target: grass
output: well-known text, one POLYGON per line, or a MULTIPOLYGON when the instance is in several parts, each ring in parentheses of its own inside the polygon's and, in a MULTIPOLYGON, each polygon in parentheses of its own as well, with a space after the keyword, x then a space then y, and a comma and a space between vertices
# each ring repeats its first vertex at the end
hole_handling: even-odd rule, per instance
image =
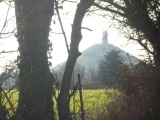
POLYGON ((18 104, 18 97, 19 99, 18 91, 16 90, 10 90, 12 91, 5 90, 4 93, 5 91, 5 96, 3 93, 4 98, 3 96, 1 103, 2 102, 4 106, 5 104, 7 111, 8 109, 9 115, 8 113, 8 117, 13 115, 14 114, 14 110, 15 112, 18 104), (7 98, 8 100, 9 98, 9 102, 8 102, 7 98), (11 104, 9 103, 10 102, 11 102, 11 104), (12 109, 13 108, 15 109, 12 109))
MULTIPOLYGON (((84 90, 82 91, 83 95, 83 102, 84 110, 86 111, 96 109, 98 107, 104 105, 102 104, 107 104, 105 103, 111 101, 106 99, 107 97, 106 90, 84 90)), ((75 112, 74 107, 76 107, 76 112, 79 111, 80 107, 80 100, 79 93, 77 93, 75 97, 72 98, 70 103, 71 107, 71 109, 73 112, 74 110, 75 112)), ((111 92, 113 91, 109 90, 107 90, 111 92)))
MULTIPOLYGON (((98 90, 82 90, 83 98, 83 102, 84 110, 85 112, 89 112, 97 110, 98 107, 99 109, 103 111, 102 107, 103 107, 107 104, 111 102, 114 99, 115 95, 116 92, 116 96, 118 92, 114 90, 108 89, 109 90, 103 89, 105 90, 102 89, 98 90)), ((75 115, 79 114, 80 112, 80 102, 79 91, 77 91, 75 95, 75 96, 72 97, 70 101, 70 109, 72 114, 75 115)), ((9 92, 8 91, 4 91, 8 94, 7 95, 11 102, 15 110, 16 110, 18 104, 17 99, 18 101, 18 91, 14 90, 13 90, 9 92)), ((9 112, 11 116, 13 113, 11 109, 10 109, 11 107, 9 103, 8 104, 6 97, 3 101, 3 102, 5 105, 8 110, 9 108, 9 112)), ((54 104, 55 102, 54 108, 57 109, 57 106, 55 101, 54 104)), ((58 94, 58 91, 56 91, 56 94, 58 94)), ((54 99, 53 99, 54 101, 56 100, 54 99)))

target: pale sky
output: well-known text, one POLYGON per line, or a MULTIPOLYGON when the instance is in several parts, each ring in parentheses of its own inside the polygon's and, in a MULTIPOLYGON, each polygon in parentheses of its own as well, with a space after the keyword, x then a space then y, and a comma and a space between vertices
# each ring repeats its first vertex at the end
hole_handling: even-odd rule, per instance
MULTIPOLYGON (((82 40, 79 47, 79 50, 82 51, 91 46, 98 43, 101 43, 102 39, 102 34, 104 30, 108 30, 108 37, 109 43, 114 45, 126 51, 135 56, 139 57, 139 55, 143 55, 145 53, 142 51, 140 51, 141 47, 137 44, 130 43, 128 44, 127 40, 123 35, 119 35, 116 29, 110 28, 105 24, 104 20, 103 20, 98 17, 94 16, 90 16, 85 18, 82 25, 83 27, 87 27, 93 30, 93 31, 82 30, 83 39, 82 40)), ((58 34, 50 33, 50 37, 49 38, 53 44, 52 58, 52 65, 53 67, 58 64, 66 60, 67 58, 67 52, 65 46, 64 38, 63 38, 62 34, 58 34)), ((68 41, 68 43, 70 42, 71 26, 76 8, 76 5, 68 6, 70 5, 65 4, 63 10, 61 10, 61 14, 65 14, 68 13, 68 16, 66 15, 63 16, 61 15, 64 26, 64 29, 66 33, 68 41)), ((17 50, 18 44, 13 34, 12 36, 5 39, 1 39, 5 37, 6 36, 1 36, 0 41, 0 52, 4 50, 7 51, 13 50, 17 50)), ((15 18, 11 18, 14 16, 14 8, 11 8, 8 14, 8 16, 7 20, 11 19, 11 20, 7 22, 7 27, 5 28, 5 32, 11 32, 16 26, 15 22, 15 18)), ((0 11, 2 11, 0 17, 0 31, 2 30, 6 17, 8 6, 3 3, 0 3, 0 11)), ((16 54, 18 53, 13 53, 11 54, 0 54, 1 65, 0 66, 4 65, 10 60, 16 59, 16 54)), ((61 31, 58 20, 56 23, 51 25, 52 32, 61 33, 61 31)), ((57 19, 57 17, 53 17, 53 20, 57 19)))

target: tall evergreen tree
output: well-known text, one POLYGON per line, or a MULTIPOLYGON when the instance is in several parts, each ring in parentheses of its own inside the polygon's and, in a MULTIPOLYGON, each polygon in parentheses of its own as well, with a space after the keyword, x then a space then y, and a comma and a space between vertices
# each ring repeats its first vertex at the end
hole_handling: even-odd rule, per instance
POLYGON ((111 50, 111 51, 105 54, 104 59, 103 58, 100 62, 99 60, 98 67, 98 75, 100 79, 104 84, 105 86, 110 88, 112 87, 116 87, 116 86, 118 83, 118 78, 116 76, 121 68, 123 64, 123 59, 120 54, 120 51, 115 50, 111 50))

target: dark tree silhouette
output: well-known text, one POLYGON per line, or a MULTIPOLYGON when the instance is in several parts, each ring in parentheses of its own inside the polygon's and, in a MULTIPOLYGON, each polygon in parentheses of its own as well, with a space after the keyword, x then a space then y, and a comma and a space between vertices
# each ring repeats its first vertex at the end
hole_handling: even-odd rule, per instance
MULTIPOLYGON (((117 22, 118 22, 119 30, 124 31, 125 34, 129 39, 137 41, 140 45, 144 47, 144 49, 148 51, 149 53, 153 55, 154 61, 154 62, 156 66, 155 72, 158 72, 160 60, 160 10, 160 1, 158 0, 108 0, 99 0, 98 2, 94 4, 97 7, 102 10, 106 11, 111 18, 117 22)), ((160 107, 160 99, 159 95, 160 87, 159 88, 160 83, 159 80, 154 79, 152 88, 156 102, 153 102, 153 105, 150 114, 146 113, 150 117, 147 119, 151 119, 158 120, 160 117, 159 109, 160 107)), ((152 80, 151 77, 150 80, 152 80)))
POLYGON ((160 61, 160 46, 159 48, 160 42, 160 1, 158 0, 117 0, 119 1, 113 0, 100 0, 96 3, 94 3, 95 6, 104 11, 109 12, 108 16, 109 16, 118 23, 119 28, 121 32, 123 31, 127 32, 126 36, 130 39, 137 41, 140 45, 144 47, 144 49, 151 53, 154 57, 154 59, 157 63, 158 62, 160 61))
POLYGON ((68 97, 71 83, 72 72, 73 72, 75 64, 77 59, 81 54, 78 49, 79 44, 82 38, 81 31, 81 27, 82 21, 87 11, 91 6, 93 4, 94 0, 81 0, 79 4, 77 5, 77 9, 75 15, 72 27, 71 40, 70 48, 68 58, 67 60, 65 69, 64 74, 62 80, 62 82, 60 94, 58 98, 58 111, 60 120, 70 120, 72 119, 70 114, 69 105, 68 97))
POLYGON ((15 8, 17 27, 17 38, 19 45, 19 49, 20 55, 18 61, 19 59, 19 63, 18 65, 20 70, 19 77, 20 81, 19 83, 20 87, 19 92, 19 99, 17 111, 15 115, 12 119, 19 120, 52 120, 54 119, 53 110, 52 91, 52 87, 54 79, 50 72, 49 67, 47 52, 49 49, 49 42, 48 38, 50 26, 51 18, 53 14, 54 8, 54 0, 15 0, 15 8))

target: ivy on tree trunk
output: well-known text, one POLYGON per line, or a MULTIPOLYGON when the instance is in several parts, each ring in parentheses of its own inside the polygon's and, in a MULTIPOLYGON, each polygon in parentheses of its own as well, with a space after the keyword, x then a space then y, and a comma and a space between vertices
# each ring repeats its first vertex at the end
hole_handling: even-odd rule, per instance
POLYGON ((19 64, 18 64, 20 71, 19 77, 20 81, 19 98, 17 111, 13 118, 11 119, 20 120, 53 120, 54 118, 53 110, 52 91, 52 87, 54 79, 50 72, 49 68, 47 52, 49 49, 49 40, 48 40, 50 24, 54 9, 54 0, 15 0, 15 8, 17 27, 17 38, 19 45, 19 49, 20 55, 18 61, 19 59, 19 64))

